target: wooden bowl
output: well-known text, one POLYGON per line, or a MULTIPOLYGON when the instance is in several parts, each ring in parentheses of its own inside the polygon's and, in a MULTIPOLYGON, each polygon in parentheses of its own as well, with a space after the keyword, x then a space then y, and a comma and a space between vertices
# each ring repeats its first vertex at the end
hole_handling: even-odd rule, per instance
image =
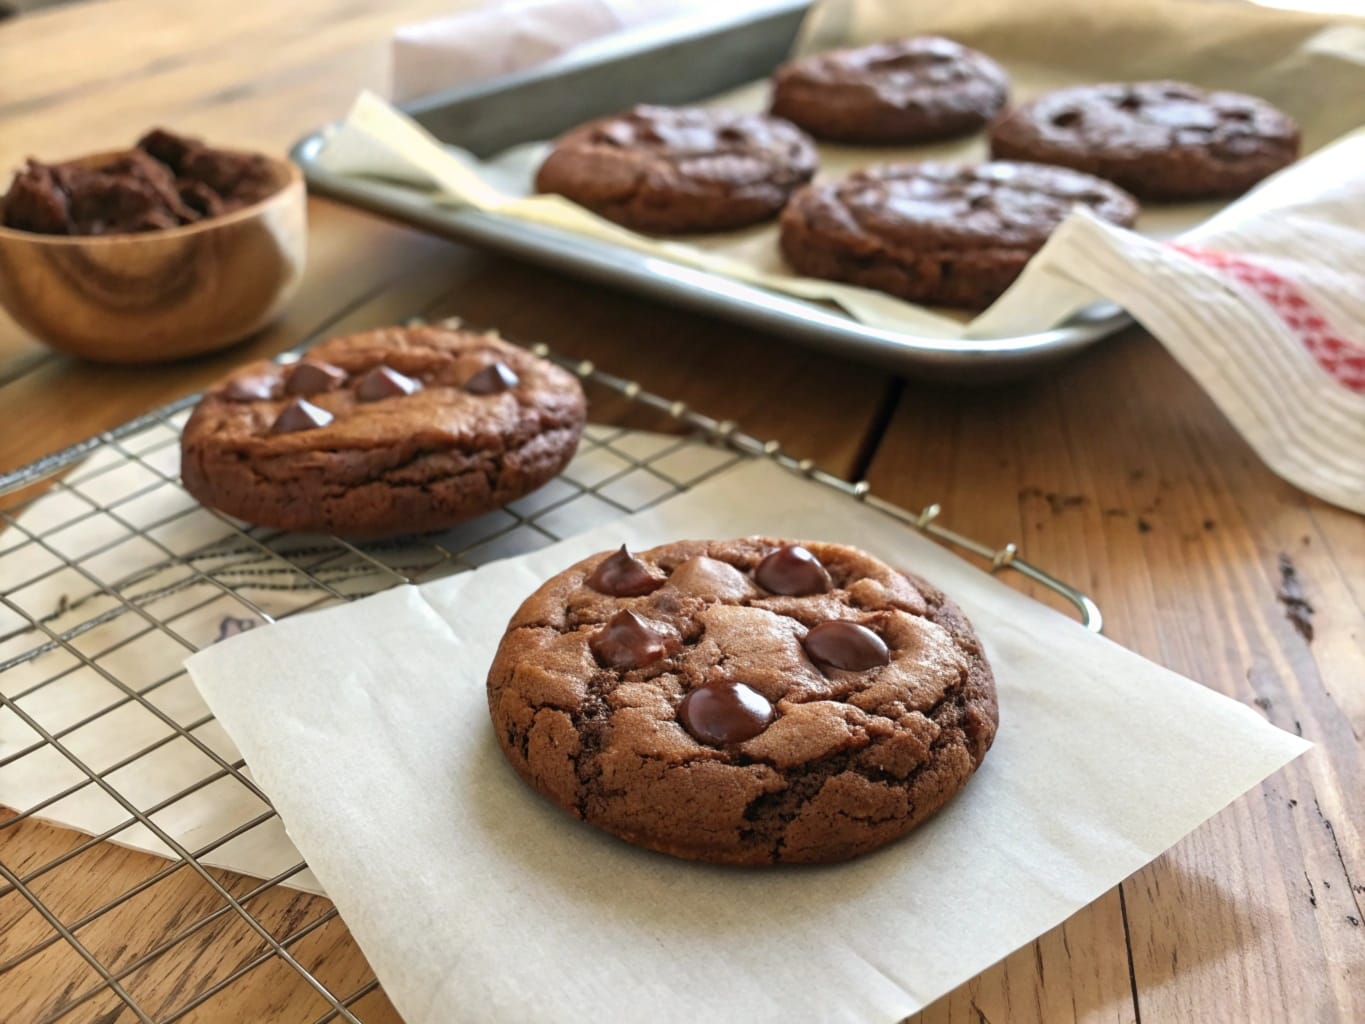
MULTIPOLYGON (((163 362, 217 350, 247 337, 277 316, 299 285, 306 254, 306 204, 303 177, 293 163, 271 159, 271 166, 280 188, 258 203, 203 222, 165 230, 130 234, 83 236, 47 235, 0 227, 0 303, 21 326, 54 348, 103 363, 163 362)), ((103 152, 81 160, 95 164, 120 154, 103 152)))

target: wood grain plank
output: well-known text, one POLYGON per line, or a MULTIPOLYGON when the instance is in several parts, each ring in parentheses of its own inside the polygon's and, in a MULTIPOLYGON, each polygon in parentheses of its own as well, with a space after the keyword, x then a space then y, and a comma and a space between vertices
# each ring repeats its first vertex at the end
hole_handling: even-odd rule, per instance
POLYGON ((56 9, 0 24, 0 172, 31 154, 52 160, 127 144, 156 122, 205 135, 217 143, 280 150, 305 132, 342 115, 354 95, 363 88, 387 92, 389 37, 396 26, 475 5, 469 0, 347 0, 297 0, 286 5, 226 3, 222 0, 191 0, 171 5, 143 0, 109 0, 81 5, 79 11, 56 9))
MULTIPOLYGON (((292 346, 323 323, 332 331, 358 330, 398 321, 414 312, 463 318, 594 361, 720 418, 737 418, 748 429, 847 476, 853 474, 874 432, 877 408, 894 387, 886 375, 785 346, 771 337, 598 289, 421 235, 319 199, 310 205, 312 255, 301 293, 277 327, 227 353, 168 366, 109 369, 45 355, 0 386, 0 403, 16 428, 0 436, 0 467, 11 468, 206 384, 233 365, 292 346)), ((212 988, 264 954, 259 937, 230 912, 130 972, 128 989, 150 1012, 169 1015, 202 998, 184 1020, 313 1020, 326 1006, 294 969, 276 959, 267 960, 213 995, 212 988)), ((224 904, 201 879, 184 867, 81 927, 79 935, 103 964, 126 970, 224 904)), ((71 1019, 116 1020, 117 1003, 86 964, 59 940, 11 968, 0 985, 0 1019, 38 1019, 88 994, 71 1019)), ((64 922, 76 922, 108 905, 165 868, 157 859, 103 844, 35 881, 35 888, 64 922)), ((363 956, 338 921, 301 941, 303 965, 337 993, 356 992, 372 978, 363 956)), ((79 836, 31 822, 0 827, 0 861, 23 873, 38 869, 80 842, 79 836)), ((280 939, 331 910, 330 902, 276 887, 253 898, 247 908, 280 939)), ((0 898, 0 960, 17 957, 55 935, 19 893, 0 898)), ((380 990, 356 1004, 363 1020, 385 1024, 398 1018, 380 990)), ((35 358, 22 339, 0 327, 0 367, 35 358)), ((621 401, 601 401, 590 412, 599 423, 627 420, 632 413, 621 401)), ((237 894, 251 890, 255 881, 215 872, 237 894)))
MULTIPOLYGON (((333 316, 339 329, 375 326, 419 306, 456 314, 599 362, 853 477, 871 452, 876 491, 911 507, 941 500, 946 523, 995 543, 1018 539, 1027 555, 1100 598, 1115 640, 1259 708, 1271 720, 1315 740, 1314 751, 1204 825, 1141 873, 919 1015, 922 1022, 1248 1020, 1365 1020, 1365 804, 1365 533, 1361 520, 1306 498, 1267 473, 1203 396, 1150 339, 1135 331, 1037 381, 985 392, 906 386, 752 333, 487 257, 314 200, 309 277, 288 316, 271 331, 223 355, 174 366, 115 372, 50 355, 0 315, 0 469, 10 468, 204 384, 238 362, 290 346, 333 316), (1284 616, 1281 556, 1287 556, 1313 610, 1311 643, 1284 616), (900 395, 885 444, 877 448, 879 412, 900 395)), ((225 0, 106 0, 47 11, 0 24, 0 173, 28 154, 54 158, 126 143, 151 124, 164 123, 223 142, 282 151, 297 135, 340 115, 360 87, 384 89, 391 27, 470 0, 303 0, 287 5, 230 4, 225 0)), ((218 904, 200 878, 182 869, 82 931, 103 959, 129 965, 218 904)), ((140 999, 168 1013, 254 959, 253 933, 229 918, 175 945, 130 977, 140 999)), ((312 1020, 323 1004, 289 966, 270 959, 197 1007, 185 1020, 312 1020)), ((60 940, 0 976, 0 1019, 35 1020, 95 986, 99 978, 60 940)), ((67 921, 88 913, 162 870, 164 862, 103 844, 39 885, 67 921)), ((298 942, 304 965, 344 992, 369 980, 368 966, 340 922, 329 922, 298 942)), ((21 873, 34 870, 81 842, 70 832, 0 820, 0 861, 21 873)), ((328 912, 329 902, 275 887, 250 900, 251 913, 281 938, 328 912)), ((0 896, 0 963, 54 935, 18 892, 0 896)), ((69 1020, 131 1021, 110 993, 98 993, 69 1020)), ((378 989, 356 1003, 360 1019, 388 1024, 399 1018, 378 989)), ((258 883, 219 873, 235 894, 258 883)), ((611 421, 626 411, 606 401, 594 413, 611 421)))
MULTIPOLYGON (((1360 732, 1365 625, 1358 593, 1365 524, 1278 481, 1256 458, 1202 392, 1151 339, 1134 330, 1069 363, 1047 378, 999 391, 959 392, 909 386, 872 466, 873 489, 897 501, 944 500, 946 522, 973 535, 997 538, 1016 533, 1028 558, 1091 592, 1102 606, 1111 638, 1216 690, 1254 705, 1273 722, 1311 738, 1318 747, 1217 816, 1122 886, 1126 922, 1111 919, 1084 944, 1070 943, 1071 976, 1108 979, 1097 1005, 1064 1004, 1076 983, 1059 980, 1046 959, 1047 936, 920 1015, 926 1023, 961 1019, 974 1000, 987 1019, 1219 1020, 1361 1020, 1365 933, 1359 923, 1365 772, 1360 732), (1281 556, 1288 558, 1315 610, 1310 643, 1285 615, 1281 556)), ((1112 893, 1062 926, 1068 932, 1114 901, 1112 893)))

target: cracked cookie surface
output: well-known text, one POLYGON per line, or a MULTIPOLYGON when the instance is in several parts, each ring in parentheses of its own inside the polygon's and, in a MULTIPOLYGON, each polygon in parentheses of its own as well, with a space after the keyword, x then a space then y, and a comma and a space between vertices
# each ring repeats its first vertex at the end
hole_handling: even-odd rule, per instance
POLYGON ((991 129, 991 154, 996 158, 1027 160, 1069 167, 1110 180, 1143 199, 1180 200, 1239 195, 1267 176, 1296 160, 1299 149, 1299 129, 1291 117, 1259 98, 1238 93, 1206 90, 1179 81, 1152 81, 1081 86, 1049 92, 1005 115, 991 129))
POLYGON ((377 330, 323 341, 290 367, 264 361, 245 366, 206 392, 181 433, 181 474, 187 490, 205 504, 257 525, 371 538, 440 529, 491 510, 535 490, 562 470, 575 453, 587 411, 582 388, 571 374, 493 335, 448 327, 428 326, 377 330))
POLYGON ((802 274, 860 285, 916 302, 973 309, 985 308, 1009 286, 1074 206, 1083 205, 1105 220, 1130 226, 1138 213, 1137 201, 1110 182, 1066 168, 996 160, 972 166, 928 162, 887 164, 858 171, 840 179, 799 189, 780 217, 780 247, 787 262, 802 274))
POLYGON ((514 614, 490 669, 487 692, 494 729, 506 757, 525 781, 571 814, 634 844, 688 859, 748 865, 839 861, 870 851, 904 834, 938 810, 968 781, 993 741, 998 722, 994 681, 978 640, 959 608, 933 586, 846 545, 761 538, 725 541, 683 541, 637 553, 605 552, 583 560, 543 584, 514 614))
POLYGON ((610 220, 636 230, 659 233, 676 233, 731 230, 776 217, 793 189, 813 178, 818 160, 812 142, 792 124, 779 118, 723 110, 638 106, 621 114, 591 121, 559 137, 535 177, 537 192, 560 194, 610 220))
POLYGON ((967 135, 984 127, 1006 103, 1009 80, 1001 67, 987 56, 943 37, 921 36, 812 55, 786 63, 773 76, 772 114, 789 119, 818 138, 839 142, 869 144, 911 144, 967 135))

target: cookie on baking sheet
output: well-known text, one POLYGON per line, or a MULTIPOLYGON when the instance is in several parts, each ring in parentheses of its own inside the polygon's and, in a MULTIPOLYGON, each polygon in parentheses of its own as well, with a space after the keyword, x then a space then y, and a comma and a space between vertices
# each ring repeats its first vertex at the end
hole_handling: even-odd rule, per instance
POLYGON ((722 110, 638 106, 624 113, 589 122, 560 137, 536 174, 536 191, 560 194, 610 220, 636 230, 658 233, 724 231, 775 218, 794 189, 812 178, 818 162, 812 142, 790 123, 773 117, 722 110))
POLYGON ((1067 166, 1108 179, 1144 199, 1181 200, 1239 195, 1266 177, 1296 160, 1299 150, 1299 129, 1291 117, 1259 98, 1233 92, 1207 91, 1183 82, 1157 81, 1090 85, 1053 91, 1013 110, 991 129, 991 156, 1067 166))
POLYGON ((972 166, 929 163, 885 165, 861 170, 839 180, 806 186, 795 194, 781 216, 780 247, 787 262, 801 274, 878 289, 915 303, 982 309, 1003 292, 1071 209, 1082 204, 1107 221, 1130 226, 1139 209, 1133 198, 1110 182, 1064 168, 1012 162, 992 162, 972 166))
POLYGON ((514 614, 488 674, 488 700, 497 739, 521 778, 570 813, 634 844, 688 859, 751 865, 844 860, 885 845, 931 816, 965 785, 992 743, 998 722, 994 679, 979 642, 960 609, 937 589, 850 546, 756 538, 726 541, 680 541, 633 554, 626 549, 593 555, 547 581, 514 614))
POLYGON ((818 54, 786 63, 774 74, 771 113, 789 120, 822 140, 863 144, 910 144, 968 135, 984 127, 1006 105, 1009 81, 1002 68, 987 56, 943 37, 923 36, 818 54))
POLYGON ((562 470, 575 453, 585 418, 585 398, 576 377, 493 335, 445 327, 385 328, 327 340, 290 367, 264 361, 243 367, 204 395, 183 430, 181 475, 187 490, 203 503, 254 524, 292 530, 375 537, 441 529, 499 507, 538 488, 562 470))

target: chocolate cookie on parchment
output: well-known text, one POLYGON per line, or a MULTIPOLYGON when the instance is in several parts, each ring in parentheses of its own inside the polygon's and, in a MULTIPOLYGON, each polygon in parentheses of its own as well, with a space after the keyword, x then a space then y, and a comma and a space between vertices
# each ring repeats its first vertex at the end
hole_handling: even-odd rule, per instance
POLYGON ((495 509, 540 487, 564 468, 576 451, 585 418, 585 397, 573 375, 491 334, 434 326, 383 329, 326 340, 289 367, 263 361, 240 369, 203 396, 183 430, 181 474, 187 490, 205 504, 256 525, 373 538, 440 529, 495 509))
POLYGON ((729 541, 682 541, 633 554, 625 548, 588 557, 546 582, 514 614, 488 674, 488 700, 497 740, 521 778, 571 814, 634 844, 688 859, 748 865, 844 860, 889 843, 931 816, 967 783, 993 741, 998 722, 994 680, 978 639, 960 609, 937 589, 849 546, 754 537, 729 541))
POLYGON ((1234 92, 1208 91, 1180 81, 1156 81, 1089 85, 1053 91, 1019 107, 997 122, 991 130, 991 154, 996 158, 1033 161, 1069 167, 1110 180, 1143 199, 1183 200, 1240 195, 1265 177, 1295 161, 1299 151, 1299 129, 1291 117, 1259 98, 1234 92))
POLYGON ((842 179, 807 186, 795 194, 780 218, 780 248, 788 263, 802 274, 874 288, 916 303, 981 309, 1000 296, 1073 207, 1082 204, 1107 221, 1130 226, 1139 212, 1135 199, 1111 183, 1065 168, 1002 161, 973 165, 927 163, 886 165, 858 171, 842 179))
POLYGON ((775 217, 795 188, 812 179, 818 162, 812 142, 789 122, 767 116, 722 110, 638 106, 627 112, 583 124, 558 139, 536 175, 537 192, 560 194, 610 220, 636 230, 657 233, 717 232, 747 226, 775 217))
POLYGON ((942 37, 924 36, 811 55, 784 64, 774 75, 771 111, 823 140, 862 144, 912 144, 963 136, 982 129, 1004 106, 1008 97, 1008 78, 1000 66, 984 54, 942 37))

